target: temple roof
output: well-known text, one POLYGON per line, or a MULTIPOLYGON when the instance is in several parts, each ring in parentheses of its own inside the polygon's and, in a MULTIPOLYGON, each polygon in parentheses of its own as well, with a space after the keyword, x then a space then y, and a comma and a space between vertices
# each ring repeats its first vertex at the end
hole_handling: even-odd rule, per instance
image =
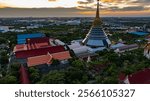
POLYGON ((52 54, 53 53, 55 53, 65 51, 65 48, 62 46, 53 46, 51 47, 50 45, 49 47, 45 47, 37 49, 27 50, 15 52, 16 59, 17 58, 23 58, 24 59, 25 58, 37 56, 42 55, 46 55, 48 52, 52 54))
POLYGON ((144 48, 148 50, 150 50, 150 42, 148 42, 145 46, 144 48))
POLYGON ((150 75, 150 69, 148 68, 143 70, 142 70, 132 74, 128 76, 128 81, 129 79, 130 84, 150 84, 150 77, 149 79, 150 75))
POLYGON ((64 52, 60 52, 51 54, 49 53, 45 55, 36 56, 32 57, 30 57, 27 59, 27 63, 28 67, 39 65, 44 64, 52 64, 52 59, 56 59, 61 61, 62 60, 70 59, 71 57, 69 51, 62 51, 64 52))

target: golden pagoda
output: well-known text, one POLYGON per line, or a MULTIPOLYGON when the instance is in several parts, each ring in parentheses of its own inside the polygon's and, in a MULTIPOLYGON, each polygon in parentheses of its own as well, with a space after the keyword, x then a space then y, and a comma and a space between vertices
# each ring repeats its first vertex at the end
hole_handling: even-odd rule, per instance
POLYGON ((99 15, 99 0, 97 0, 97 5, 96 16, 93 22, 92 26, 90 30, 83 41, 82 42, 84 45, 89 46, 92 48, 104 47, 107 48, 111 45, 111 43, 107 36, 102 27, 102 21, 99 15))

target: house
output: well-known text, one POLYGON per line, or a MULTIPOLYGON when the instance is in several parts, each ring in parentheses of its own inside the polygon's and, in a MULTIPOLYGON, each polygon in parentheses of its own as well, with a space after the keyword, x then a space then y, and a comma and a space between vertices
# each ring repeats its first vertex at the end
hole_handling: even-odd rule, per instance
POLYGON ((126 75, 122 74, 119 76, 119 81, 126 84, 150 84, 150 68, 149 68, 142 70, 134 73, 130 75, 124 76, 126 75))
POLYGON ((5 33, 9 31, 9 26, 0 26, 0 32, 5 33))

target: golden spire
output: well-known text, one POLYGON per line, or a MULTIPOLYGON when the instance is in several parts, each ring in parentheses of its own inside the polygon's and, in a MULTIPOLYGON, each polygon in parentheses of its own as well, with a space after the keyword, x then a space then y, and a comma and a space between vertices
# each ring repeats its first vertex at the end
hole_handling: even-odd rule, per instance
POLYGON ((99 0, 97 0, 97 7, 96 16, 93 23, 93 26, 98 26, 102 25, 102 21, 99 16, 99 0))

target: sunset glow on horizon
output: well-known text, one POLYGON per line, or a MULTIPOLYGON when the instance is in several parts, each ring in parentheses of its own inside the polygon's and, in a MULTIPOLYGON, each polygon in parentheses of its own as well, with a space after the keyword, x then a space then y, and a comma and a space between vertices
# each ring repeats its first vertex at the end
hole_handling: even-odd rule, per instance
MULTIPOLYGON (((72 12, 72 14, 78 14, 82 16, 86 15, 84 16, 91 16, 95 15, 96 1, 98 0, 0 0, 0 11, 2 11, 6 8, 16 8, 21 9, 19 8, 29 9, 33 8, 31 9, 39 8, 37 9, 46 8, 50 9, 55 8, 60 8, 60 10, 64 8, 68 8, 64 10, 68 10, 67 11, 69 10, 68 14, 65 16, 69 16, 69 13, 72 12)), ((104 16, 115 16, 113 15, 120 16, 137 16, 141 15, 150 16, 150 0, 100 0, 101 6, 101 15, 104 16)), ((65 11, 63 12, 67 13, 65 11)))

